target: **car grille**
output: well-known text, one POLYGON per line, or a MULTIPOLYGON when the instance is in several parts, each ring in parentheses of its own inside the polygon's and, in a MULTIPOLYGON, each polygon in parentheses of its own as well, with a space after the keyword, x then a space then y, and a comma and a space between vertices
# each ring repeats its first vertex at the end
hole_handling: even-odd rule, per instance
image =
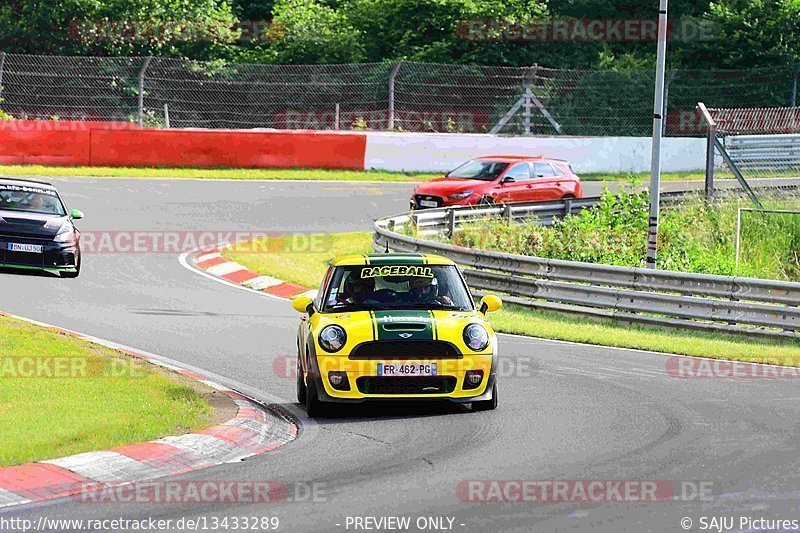
POLYGON ((359 391, 363 394, 442 394, 454 392, 457 379, 452 376, 434 376, 432 377, 359 377, 356 382, 359 391))
POLYGON ((459 359, 463 357, 452 343, 441 341, 422 341, 408 340, 400 341, 393 340, 389 341, 371 341, 360 344, 352 350, 349 359, 354 360, 389 359, 459 359))
POLYGON ((440 197, 436 196, 426 195, 415 195, 415 202, 418 208, 426 208, 420 205, 420 200, 423 200, 436 202, 437 207, 441 207, 444 203, 444 199, 440 197))

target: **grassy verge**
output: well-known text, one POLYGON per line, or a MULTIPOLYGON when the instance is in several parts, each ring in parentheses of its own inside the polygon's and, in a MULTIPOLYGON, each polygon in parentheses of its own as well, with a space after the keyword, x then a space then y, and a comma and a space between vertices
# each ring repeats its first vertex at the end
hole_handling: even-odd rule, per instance
POLYGON ((0 175, 30 176, 150 178, 217 179, 246 180, 327 180, 338 181, 415 182, 428 180, 441 175, 433 173, 409 173, 374 171, 328 170, 322 169, 237 169, 231 168, 209 169, 185 168, 125 168, 103 167, 65 167, 30 165, 0 165, 0 175))
MULTIPOLYGON (((511 306, 507 306, 491 316, 491 322, 498 331, 535 337, 585 343, 589 344, 753 362, 770 362, 797 366, 800 361, 800 342, 759 340, 740 336, 634 326, 613 321, 592 322, 580 317, 574 317, 511 306)), ((239 248, 223 251, 225 256, 255 271, 287 281, 317 288, 329 260, 344 253, 364 253, 371 250, 371 233, 347 233, 321 236, 315 241, 314 250, 302 249, 287 239, 267 239, 243 244, 239 248)))
POLYGON ((141 362, 112 350, 17 320, 0 316, 0 457, 0 467, 142 442, 169 435, 181 434, 205 427, 214 413, 205 399, 203 390, 169 378, 164 374, 141 362))

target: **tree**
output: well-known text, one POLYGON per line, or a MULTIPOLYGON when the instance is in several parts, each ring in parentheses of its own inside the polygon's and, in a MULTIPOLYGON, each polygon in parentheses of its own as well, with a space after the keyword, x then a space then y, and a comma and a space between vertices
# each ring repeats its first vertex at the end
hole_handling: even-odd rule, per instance
POLYGON ((364 51, 358 33, 350 23, 346 15, 336 9, 313 0, 278 0, 274 6, 273 21, 274 42, 262 48, 263 57, 275 63, 290 63, 295 64, 361 62, 364 58, 364 51))

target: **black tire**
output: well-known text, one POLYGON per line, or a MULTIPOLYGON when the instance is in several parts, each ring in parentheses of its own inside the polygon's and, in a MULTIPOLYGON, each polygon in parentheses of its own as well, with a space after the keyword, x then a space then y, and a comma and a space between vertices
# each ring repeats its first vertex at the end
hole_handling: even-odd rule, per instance
POLYGON ((308 416, 313 418, 321 416, 323 414, 324 406, 319 400, 316 385, 312 379, 307 385, 307 391, 305 399, 305 408, 308 416))
POLYGON ((297 366, 297 399, 300 404, 305 404, 308 392, 300 361, 300 357, 298 353, 297 366))
POLYGON ((497 384, 495 383, 492 389, 492 399, 488 400, 472 402, 472 411, 487 411, 496 409, 498 404, 497 384))
POLYGON ((480 199, 479 204, 479 205, 486 206, 492 206, 496 204, 495 199, 489 196, 485 196, 480 199))
POLYGON ((562 200, 574 199, 577 198, 573 195, 571 194, 567 194, 562 197, 562 200))
POLYGON ((60 276, 63 278, 72 279, 79 277, 81 266, 82 260, 79 254, 76 261, 76 272, 61 272, 60 276))

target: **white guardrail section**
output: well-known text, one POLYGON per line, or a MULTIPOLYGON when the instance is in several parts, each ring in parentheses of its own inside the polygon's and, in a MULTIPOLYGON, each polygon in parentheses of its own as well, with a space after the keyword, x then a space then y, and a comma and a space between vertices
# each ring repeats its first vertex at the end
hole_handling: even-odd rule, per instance
POLYGON ((731 158, 742 171, 783 171, 794 170, 800 172, 800 135, 785 134, 783 135, 750 135, 730 136, 725 139, 725 145, 731 158))
MULTIPOLYGON (((438 254, 450 258, 463 268, 467 281, 477 297, 490 292, 503 294, 507 302, 527 307, 637 323, 762 336, 800 338, 800 283, 632 268, 549 259, 466 248, 410 236, 412 226, 416 224, 418 236, 450 235, 468 222, 489 218, 506 217, 516 222, 538 218, 538 223, 547 224, 568 212, 576 213, 595 204, 596 198, 508 206, 425 210, 379 219, 374 226, 374 249, 383 252, 387 247, 394 251, 438 254)), ((665 194, 666 206, 685 193, 665 194)))

